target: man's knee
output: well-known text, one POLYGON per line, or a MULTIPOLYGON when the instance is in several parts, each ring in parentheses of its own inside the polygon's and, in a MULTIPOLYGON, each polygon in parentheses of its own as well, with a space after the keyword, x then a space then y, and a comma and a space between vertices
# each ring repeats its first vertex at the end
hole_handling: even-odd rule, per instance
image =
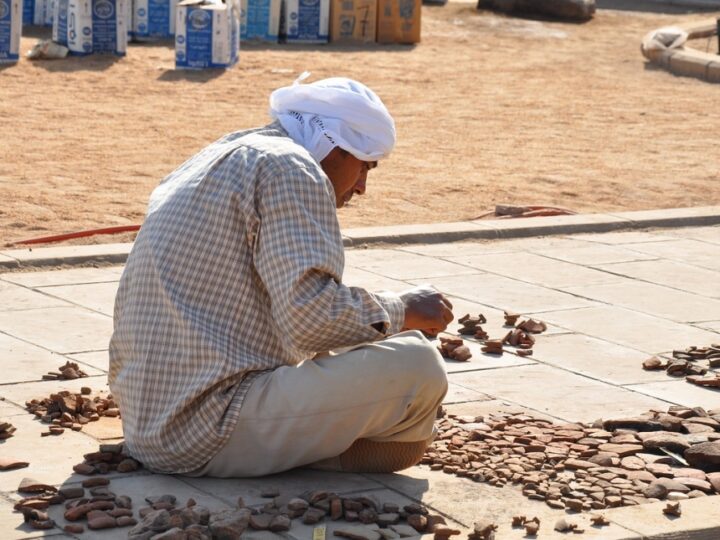
POLYGON ((424 387, 428 391, 435 392, 444 396, 447 390, 447 375, 444 362, 438 350, 418 331, 406 332, 405 342, 402 351, 400 362, 403 366, 397 366, 403 370, 405 375, 413 376, 418 384, 424 387))

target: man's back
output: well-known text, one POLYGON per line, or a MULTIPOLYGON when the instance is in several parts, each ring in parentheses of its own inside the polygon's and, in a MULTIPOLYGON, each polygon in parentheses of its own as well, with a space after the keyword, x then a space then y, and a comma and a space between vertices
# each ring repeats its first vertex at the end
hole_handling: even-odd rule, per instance
MULTIPOLYGON (((181 473, 199 467, 218 449, 232 428, 244 394, 252 378, 246 374, 302 361, 306 354, 288 341, 273 320, 267 278, 259 275, 254 262, 265 206, 287 200, 308 198, 315 202, 319 227, 330 236, 330 244, 339 244, 332 271, 341 276, 343 263, 341 239, 334 208, 333 192, 317 163, 276 124, 261 129, 230 134, 193 157, 165 179, 151 197, 148 215, 130 256, 119 289, 115 307, 115 330, 110 347, 110 387, 121 401, 126 442, 132 454, 154 469, 181 473)), ((282 266, 290 253, 265 253, 267 264, 282 266)))

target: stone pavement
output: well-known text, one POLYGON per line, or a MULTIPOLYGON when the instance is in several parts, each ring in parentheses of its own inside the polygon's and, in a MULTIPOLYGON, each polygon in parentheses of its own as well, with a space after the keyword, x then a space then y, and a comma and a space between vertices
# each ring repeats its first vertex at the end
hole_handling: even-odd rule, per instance
MULTIPOLYGON (((486 355, 472 342, 473 359, 465 363, 447 362, 451 387, 445 401, 448 412, 477 415, 498 410, 527 410, 562 421, 584 421, 643 413, 651 408, 666 409, 671 404, 720 408, 720 392, 697 387, 659 372, 644 372, 639 364, 651 354, 669 355, 672 350, 720 343, 720 226, 711 226, 491 241, 398 246, 384 249, 348 249, 345 282, 373 290, 401 290, 413 284, 431 283, 450 296, 456 316, 483 313, 489 321, 484 327, 494 338, 504 335, 502 310, 511 310, 548 322, 549 330, 538 336, 533 355, 523 358, 507 352, 499 358, 486 355)), ((85 453, 97 450, 98 441, 115 441, 122 437, 119 420, 109 418, 57 437, 39 437, 47 428, 24 410, 24 401, 64 389, 77 391, 83 386, 106 390, 107 346, 111 332, 113 300, 122 266, 46 271, 0 273, 0 418, 16 426, 16 435, 0 444, 0 456, 21 457, 31 463, 28 468, 0 473, 0 540, 49 536, 71 538, 60 530, 32 531, 12 509, 19 481, 27 476, 56 485, 76 483, 83 479, 71 471, 85 453), (42 381, 41 376, 69 360, 78 362, 90 377, 73 381, 42 381)), ((233 480, 199 479, 153 475, 144 471, 114 476, 112 491, 132 496, 138 508, 143 497, 173 492, 182 502, 190 497, 214 510, 234 506, 239 495, 249 504, 261 504, 260 491, 272 485, 288 495, 315 488, 346 494, 370 493, 383 502, 421 501, 464 530, 481 518, 493 518, 500 526, 497 539, 525 537, 521 529, 510 529, 510 518, 515 512, 543 519, 539 539, 567 537, 550 529, 562 512, 522 496, 518 487, 496 488, 419 466, 395 475, 334 474, 303 470, 261 479, 233 480)), ((603 511, 613 524, 600 530, 589 526, 582 538, 622 539, 649 538, 720 538, 720 506, 718 496, 683 501, 683 517, 673 520, 662 515, 659 503, 603 511)), ((295 522, 287 538, 310 540, 313 529, 295 522)), ((125 538, 127 530, 84 533, 83 538, 125 538)), ((59 506, 50 512, 62 524, 59 506)))

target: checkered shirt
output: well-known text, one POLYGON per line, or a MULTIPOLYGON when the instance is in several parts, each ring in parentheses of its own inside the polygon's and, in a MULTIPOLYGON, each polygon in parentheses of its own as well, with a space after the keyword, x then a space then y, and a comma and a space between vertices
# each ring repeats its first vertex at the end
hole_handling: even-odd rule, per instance
POLYGON ((114 332, 111 339, 109 385, 121 408, 125 440, 130 453, 154 471, 173 473, 190 472, 202 466, 222 447, 236 425, 243 399, 255 375, 285 365, 296 365, 320 352, 377 340, 400 330, 405 315, 402 301, 392 293, 374 294, 342 283, 344 255, 332 184, 307 151, 290 139, 278 122, 259 129, 232 133, 207 147, 175 170, 152 193, 147 216, 123 272, 114 308, 114 332))

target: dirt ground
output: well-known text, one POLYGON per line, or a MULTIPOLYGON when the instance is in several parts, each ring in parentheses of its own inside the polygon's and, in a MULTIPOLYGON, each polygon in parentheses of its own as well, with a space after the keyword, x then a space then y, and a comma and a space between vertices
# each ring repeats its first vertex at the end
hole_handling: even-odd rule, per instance
MULTIPOLYGON (((507 17, 475 10, 474 2, 452 2, 443 7, 423 7, 423 42, 416 46, 373 46, 349 49, 332 46, 243 45, 240 64, 229 71, 175 72, 172 44, 131 45, 126 58, 93 57, 33 62, 24 59, 0 72, 0 243, 57 233, 142 222, 148 196, 160 179, 205 145, 230 131, 267 123, 267 97, 274 88, 289 84, 303 70, 313 71, 313 78, 342 75, 363 80, 383 98, 397 122, 398 143, 394 154, 370 177, 367 196, 356 199, 338 215, 344 227, 467 220, 489 211, 497 203, 561 205, 581 212, 678 207, 720 204, 717 108, 720 86, 672 75, 645 63, 638 48, 644 33, 667 24, 706 19, 713 14, 676 15, 600 10, 590 23, 575 25, 507 17)), ((43 29, 23 38, 23 52, 49 32, 43 29)), ((717 40, 706 40, 693 46, 717 51, 717 40)), ((113 242, 113 237, 98 237, 88 242, 113 242)))

